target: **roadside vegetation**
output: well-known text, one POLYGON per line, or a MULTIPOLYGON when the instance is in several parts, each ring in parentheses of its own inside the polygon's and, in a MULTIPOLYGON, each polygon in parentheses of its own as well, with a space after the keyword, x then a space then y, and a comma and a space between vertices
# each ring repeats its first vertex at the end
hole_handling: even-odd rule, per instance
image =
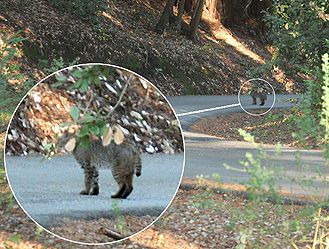
MULTIPOLYGON (((48 74, 73 63, 95 60, 121 65, 138 72, 152 81, 166 94, 234 94, 238 92, 240 82, 261 72, 263 77, 280 78, 274 85, 278 92, 289 92, 292 88, 298 92, 306 91, 303 100, 292 109, 269 113, 266 118, 255 120, 245 116, 246 125, 236 126, 234 132, 222 132, 233 137, 238 136, 250 142, 261 141, 277 144, 278 156, 282 146, 288 145, 322 150, 325 158, 325 164, 318 172, 324 183, 323 189, 305 198, 288 198, 274 187, 277 177, 285 177, 280 173, 272 171, 260 163, 267 156, 257 144, 259 154, 254 158, 248 154, 242 165, 252 178, 243 184, 227 185, 219 181, 221 176, 216 176, 211 183, 202 179, 198 182, 187 182, 183 180, 183 184, 192 183, 191 189, 179 190, 173 202, 164 215, 151 227, 124 242, 98 248, 295 248, 329 248, 329 229, 328 198, 325 189, 327 182, 329 123, 329 79, 328 2, 324 0, 312 2, 302 0, 273 2, 273 11, 264 16, 271 28, 270 37, 272 55, 264 48, 259 50, 268 63, 261 66, 248 58, 239 56, 224 41, 214 39, 210 30, 204 32, 201 22, 200 37, 196 44, 184 39, 178 40, 175 29, 169 28, 161 35, 145 32, 146 27, 150 28, 156 24, 164 5, 157 5, 153 9, 134 0, 132 9, 122 2, 122 12, 114 0, 108 6, 102 1, 95 10, 95 1, 73 1, 68 5, 61 5, 62 1, 15 1, 5 0, 0 5, 8 15, 0 16, 1 20, 8 20, 1 25, 0 90, 0 131, 3 144, 5 131, 11 115, 19 101, 34 84, 48 74), (49 13, 61 24, 59 12, 72 33, 71 44, 58 26, 48 34, 41 22, 29 23, 23 10, 29 10, 33 14, 38 9, 42 14, 49 13), (14 13, 35 30, 28 33, 17 33, 19 26, 14 13), (128 30, 118 27, 123 26, 120 20, 125 21, 133 36, 125 35, 128 30), (107 26, 110 22, 106 15, 99 15, 99 11, 109 14, 116 26, 107 26), (192 59, 185 61, 180 58, 189 54, 192 59), (66 49, 60 50, 62 41, 66 41, 66 49), (170 49, 161 47, 160 38, 170 49), (157 56, 156 49, 168 56, 157 56), (226 64, 224 68, 218 69, 218 64, 226 64), (140 39, 144 35, 151 43, 140 39), (130 40, 122 47, 123 40, 130 40), (68 13, 77 19, 68 18, 68 13), (146 26, 137 26, 141 21, 146 26), (79 42, 83 35, 84 43, 79 42), (279 132, 271 134, 274 129, 279 132)), ((88 248, 83 245, 75 245, 48 234, 30 220, 17 204, 9 188, 4 170, 3 153, 0 155, 0 211, 1 217, 0 244, 5 248, 88 248)), ((250 37, 244 40, 249 50, 256 50, 261 46, 250 37)), ((299 180, 300 185, 312 185, 312 181, 299 180)), ((201 131, 214 134, 209 128, 201 131)), ((296 155, 296 166, 300 166, 296 155)))

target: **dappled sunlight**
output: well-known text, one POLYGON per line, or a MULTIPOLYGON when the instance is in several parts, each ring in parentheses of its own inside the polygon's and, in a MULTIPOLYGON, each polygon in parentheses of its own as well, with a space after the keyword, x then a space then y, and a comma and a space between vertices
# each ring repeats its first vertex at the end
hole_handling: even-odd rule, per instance
POLYGON ((37 243, 36 241, 26 241, 21 239, 19 235, 13 235, 3 234, 3 232, 0 236, 0 248, 4 248, 21 249, 42 249, 44 248, 51 249, 56 247, 49 247, 48 245, 46 248, 44 244, 37 243))
POLYGON ((214 36, 218 39, 223 41, 229 45, 233 47, 239 52, 247 56, 254 61, 255 61, 262 64, 265 63, 265 60, 255 53, 253 52, 245 45, 240 41, 236 39, 232 33, 227 29, 222 26, 221 26, 216 30, 215 30, 212 32, 214 36))
POLYGON ((121 22, 117 20, 112 16, 105 12, 103 12, 102 15, 107 18, 109 19, 114 23, 121 27, 125 27, 124 26, 121 22))
POLYGON ((199 249, 204 248, 200 246, 195 244, 194 241, 189 241, 174 233, 165 229, 165 225, 163 228, 160 228, 161 232, 156 229, 152 228, 150 228, 137 235, 132 238, 131 237, 131 241, 136 241, 140 245, 145 246, 148 248, 157 248, 188 249, 199 249))

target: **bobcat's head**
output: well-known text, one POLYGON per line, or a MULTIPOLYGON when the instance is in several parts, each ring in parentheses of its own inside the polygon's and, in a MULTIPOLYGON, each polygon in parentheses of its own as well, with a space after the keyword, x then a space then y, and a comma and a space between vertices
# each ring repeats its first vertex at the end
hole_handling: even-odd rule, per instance
POLYGON ((74 138, 75 140, 75 134, 73 133, 69 133, 69 131, 67 130, 65 130, 62 136, 57 140, 57 144, 59 149, 64 149, 68 151, 70 151, 74 150, 76 141, 74 141, 74 147, 71 141, 73 141, 74 138), (73 150, 72 148, 73 146, 73 150))

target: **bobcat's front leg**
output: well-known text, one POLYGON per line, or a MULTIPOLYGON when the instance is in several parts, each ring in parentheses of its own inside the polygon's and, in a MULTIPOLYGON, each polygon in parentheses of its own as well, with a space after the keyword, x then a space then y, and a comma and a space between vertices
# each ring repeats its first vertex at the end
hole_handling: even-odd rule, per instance
POLYGON ((253 100, 252 105, 256 105, 257 103, 257 101, 256 94, 253 92, 250 94, 253 100))
POLYGON ((99 187, 98 183, 99 179, 99 170, 95 168, 97 167, 92 167, 93 171, 92 175, 91 188, 89 192, 90 195, 98 195, 99 193, 99 187))
POLYGON ((99 191, 98 182, 98 170, 97 173, 97 182, 94 181, 95 168, 91 166, 90 166, 89 162, 85 162, 81 163, 82 168, 84 171, 84 179, 85 187, 80 193, 80 194, 85 195, 97 195, 99 191))

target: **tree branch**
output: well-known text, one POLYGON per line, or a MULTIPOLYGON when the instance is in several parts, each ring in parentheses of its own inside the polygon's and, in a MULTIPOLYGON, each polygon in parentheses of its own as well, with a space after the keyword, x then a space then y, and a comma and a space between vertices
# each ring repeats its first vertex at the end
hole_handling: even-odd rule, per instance
POLYGON ((107 236, 112 238, 116 240, 120 240, 125 238, 125 237, 118 233, 108 229, 104 227, 102 227, 99 229, 99 233, 107 236))

